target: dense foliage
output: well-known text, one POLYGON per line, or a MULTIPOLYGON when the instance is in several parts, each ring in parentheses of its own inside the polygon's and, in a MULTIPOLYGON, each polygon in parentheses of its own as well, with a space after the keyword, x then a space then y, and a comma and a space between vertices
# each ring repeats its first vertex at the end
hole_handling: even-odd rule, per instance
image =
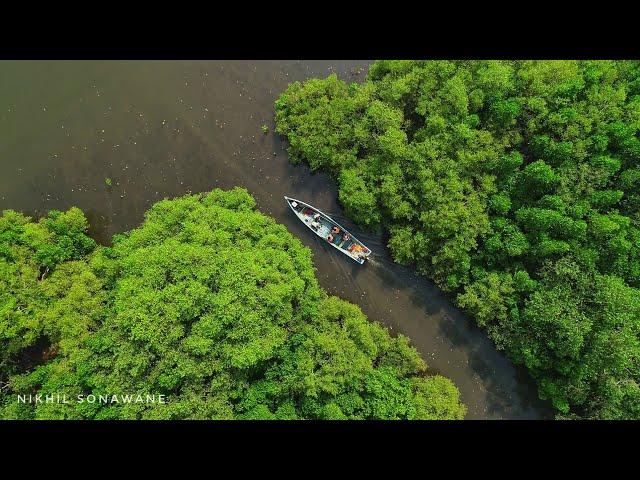
POLYGON ((563 416, 590 418, 640 418, 640 114, 640 63, 617 61, 380 61, 373 64, 364 83, 347 85, 335 76, 291 84, 276 102, 277 131, 288 138, 291 158, 334 173, 339 184, 339 198, 349 215, 366 227, 385 227, 390 234, 389 247, 397 262, 411 264, 446 290, 456 293, 459 305, 468 310, 515 362, 525 364, 538 382, 541 397, 550 399, 563 416))
POLYGON ((86 221, 79 209, 53 213, 37 223, 16 212, 6 210, 0 220, 0 418, 145 419, 222 418, 261 419, 462 419, 466 410, 453 383, 438 375, 426 375, 426 365, 405 337, 392 338, 384 328, 367 320, 358 307, 324 293, 318 285, 309 251, 281 225, 257 211, 253 199, 243 188, 160 201, 149 210, 142 226, 126 234, 114 236, 112 247, 98 247, 85 235, 86 221), (70 403, 18 403, 16 394, 66 395, 70 403), (166 395, 166 403, 110 401, 113 395, 166 395), (88 401, 90 395, 103 396, 110 402, 88 401))

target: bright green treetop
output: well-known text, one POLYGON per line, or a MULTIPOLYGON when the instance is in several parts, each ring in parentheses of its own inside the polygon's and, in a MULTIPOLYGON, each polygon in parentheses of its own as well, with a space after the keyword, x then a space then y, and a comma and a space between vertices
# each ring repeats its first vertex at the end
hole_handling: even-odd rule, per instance
MULTIPOLYGON (((17 302, 37 304, 43 313, 43 325, 32 335, 43 335, 56 351, 35 366, 20 364, 19 357, 25 346, 17 343, 9 357, 19 366, 12 371, 2 371, 9 379, 11 393, 67 394, 72 399, 79 395, 145 394, 166 395, 166 403, 92 404, 88 403, 17 405, 12 395, 5 395, 4 416, 23 418, 166 419, 193 418, 316 419, 461 419, 466 414, 455 385, 443 377, 427 375, 425 363, 403 335, 393 339, 384 328, 368 320, 357 306, 325 294, 317 284, 310 252, 284 228, 255 209, 255 201, 245 190, 237 188, 157 202, 147 213, 143 225, 124 235, 115 235, 112 247, 100 247, 86 260, 63 261, 46 280, 39 281, 35 264, 25 275, 33 285, 25 292, 18 284, 2 301, 4 314, 19 315, 17 302), (22 300, 34 288, 44 298, 22 300)), ((28 220, 10 212, 5 220, 31 228, 28 220)), ((26 268, 18 258, 3 268, 26 268)), ((17 248, 11 237, 5 244, 10 250, 17 248)), ((36 329, 25 319, 22 330, 36 329)))
POLYGON ((515 361, 526 364, 539 383, 541 396, 550 399, 562 414, 594 418, 640 418, 637 408, 631 408, 639 385, 640 349, 636 346, 640 329, 637 313, 620 295, 608 298, 612 311, 631 309, 619 331, 609 331, 594 305, 600 292, 588 289, 577 303, 568 276, 556 281, 547 273, 570 261, 594 287, 612 282, 626 295, 640 295, 640 63, 621 61, 375 61, 363 83, 347 85, 335 76, 291 84, 276 102, 276 131, 288 138, 291 158, 329 171, 338 181, 338 196, 347 214, 364 227, 386 229, 390 235, 388 245, 397 262, 415 265, 418 271, 434 279, 444 289, 458 293, 459 304, 471 312, 500 348, 504 348, 515 361), (626 368, 611 370, 607 355, 622 359, 626 368), (518 288, 513 279, 526 274, 532 288, 518 288), (568 282, 559 297, 557 281, 568 282))

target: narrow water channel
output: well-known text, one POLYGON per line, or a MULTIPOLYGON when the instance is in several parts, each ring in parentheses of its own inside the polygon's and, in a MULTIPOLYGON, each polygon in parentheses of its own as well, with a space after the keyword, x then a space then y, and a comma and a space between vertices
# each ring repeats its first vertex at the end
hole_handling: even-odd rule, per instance
POLYGON ((514 367, 473 323, 433 283, 392 262, 380 237, 361 233, 337 206, 335 184, 325 174, 311 174, 306 167, 290 165, 283 142, 274 134, 273 103, 290 82, 334 73, 348 81, 362 81, 369 61, 5 61, 0 63, 0 209, 13 208, 38 217, 51 208, 64 209, 76 205, 85 211, 91 223, 91 236, 106 244, 112 235, 139 225, 148 206, 161 198, 240 185, 251 191, 261 210, 285 225, 312 249, 320 283, 327 291, 360 305, 368 316, 409 337, 431 369, 454 380, 469 408, 467 418, 547 418, 552 415, 547 404, 538 400, 534 384, 523 369, 514 367), (285 194, 304 200, 332 215, 375 251, 371 262, 361 267, 315 237, 293 215, 282 198, 285 194), (271 130, 266 136, 260 128, 265 123, 271 130))

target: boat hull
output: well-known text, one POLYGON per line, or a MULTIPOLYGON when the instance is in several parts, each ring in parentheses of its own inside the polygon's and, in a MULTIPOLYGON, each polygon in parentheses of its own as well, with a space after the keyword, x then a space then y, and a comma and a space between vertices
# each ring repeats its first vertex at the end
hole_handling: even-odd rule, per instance
POLYGON ((359 264, 363 264, 372 251, 352 235, 343 227, 330 217, 317 208, 299 200, 285 196, 284 198, 291 209, 302 223, 306 225, 310 230, 324 241, 332 246, 359 264), (330 230, 335 227, 339 228, 339 233, 333 234, 330 230), (330 233, 334 239, 331 242, 327 239, 330 233))

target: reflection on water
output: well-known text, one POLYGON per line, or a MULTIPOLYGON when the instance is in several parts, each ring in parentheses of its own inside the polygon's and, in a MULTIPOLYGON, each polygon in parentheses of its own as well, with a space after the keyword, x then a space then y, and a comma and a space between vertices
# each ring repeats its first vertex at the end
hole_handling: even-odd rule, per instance
POLYGON ((336 201, 336 187, 325 174, 311 174, 306 167, 289 165, 283 142, 274 135, 273 104, 278 94, 292 81, 335 73, 349 81, 362 81, 368 61, 222 61, 161 61, 45 62, 0 62, 0 209, 13 208, 38 216, 52 208, 65 209, 75 205, 86 211, 93 237, 106 244, 112 235, 138 226, 149 206, 159 199, 221 187, 245 186, 255 197, 260 209, 285 225, 313 250, 319 281, 326 290, 360 305, 368 316, 409 337, 432 369, 454 380, 470 410, 466 418, 539 418, 551 415, 547 406, 538 400, 531 379, 505 359, 478 328, 429 281, 392 262, 380 236, 363 233, 346 218, 336 201), (362 267, 313 236, 294 216, 282 198, 286 194, 308 202, 329 213, 374 251, 371 261, 362 267), (260 128, 265 123, 271 131, 265 135, 260 128))

